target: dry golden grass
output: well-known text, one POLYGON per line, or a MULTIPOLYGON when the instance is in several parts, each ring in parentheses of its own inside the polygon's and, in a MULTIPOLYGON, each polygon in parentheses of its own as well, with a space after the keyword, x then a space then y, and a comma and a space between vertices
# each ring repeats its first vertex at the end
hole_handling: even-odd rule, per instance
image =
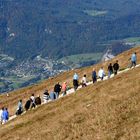
POLYGON ((3 105, 4 106, 8 107, 10 114, 11 115, 13 115, 15 112, 17 105, 17 103, 19 99, 23 99, 23 105, 25 102, 31 95, 33 93, 36 95, 40 94, 41 96, 45 89, 49 89, 49 90, 53 89, 53 86, 58 82, 62 82, 67 81, 71 87, 72 85, 72 78, 74 73, 77 72, 82 79, 83 74, 85 74, 86 72, 88 80, 91 80, 91 74, 93 67, 98 71, 101 66, 103 66, 105 69, 106 70, 108 65, 110 62, 114 63, 118 58, 121 69, 123 69, 127 67, 129 63, 128 59, 130 58, 132 53, 137 51, 138 63, 140 63, 140 47, 136 47, 138 48, 134 48, 119 55, 114 59, 110 61, 103 63, 102 63, 92 66, 80 69, 78 69, 71 71, 63 73, 53 78, 51 78, 40 83, 32 86, 30 86, 26 88, 20 89, 16 91, 14 91, 9 94, 11 96, 7 97, 6 95, 0 95, 0 109, 3 105))
POLYGON ((99 82, 94 85, 91 85, 85 88, 81 89, 74 94, 65 97, 58 100, 39 107, 35 109, 28 112, 22 116, 20 116, 4 125, 0 129, 0 139, 3 140, 77 140, 75 139, 82 140, 140 140, 140 68, 136 68, 129 71, 116 76, 113 78, 105 81, 99 82))

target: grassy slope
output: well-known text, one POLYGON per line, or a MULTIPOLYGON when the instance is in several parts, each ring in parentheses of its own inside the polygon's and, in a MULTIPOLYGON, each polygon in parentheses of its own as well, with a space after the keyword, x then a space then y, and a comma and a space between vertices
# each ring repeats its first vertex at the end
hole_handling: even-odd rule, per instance
MULTIPOLYGON (((41 94, 43 93, 45 89, 47 89, 51 90, 56 82, 60 82, 67 81, 71 87, 72 83, 72 79, 74 72, 77 72, 81 78, 85 72, 86 73, 89 80, 91 79, 91 72, 93 68, 93 66, 89 67, 88 67, 71 71, 60 74, 60 75, 42 82, 42 83, 32 86, 18 90, 15 91, 9 94, 11 95, 8 97, 5 95, 0 95, 0 107, 5 106, 7 106, 11 115, 14 114, 17 106, 17 103, 19 99, 23 99, 23 103, 30 97, 32 93, 35 93, 35 95, 41 94)), ((117 58, 119 61, 120 67, 123 68, 127 67, 128 63, 128 59, 134 51, 138 52, 138 63, 140 63, 140 47, 137 47, 132 49, 117 56, 115 59, 111 60, 111 62, 114 62, 117 58)), ((110 61, 107 62, 95 65, 94 67, 98 70, 101 66, 105 66, 103 67, 107 68, 108 64, 110 61)))
POLYGON ((115 77, 106 81, 96 83, 96 84, 80 90, 76 93, 61 99, 53 103, 53 102, 42 106, 34 110, 30 111, 24 115, 19 117, 3 126, 0 129, 0 136, 1 140, 8 139, 8 140, 12 139, 18 140, 25 139, 58 140, 73 140, 77 139, 82 140, 93 140, 91 139, 100 140, 139 140, 140 138, 140 85, 140 68, 136 68, 115 77))

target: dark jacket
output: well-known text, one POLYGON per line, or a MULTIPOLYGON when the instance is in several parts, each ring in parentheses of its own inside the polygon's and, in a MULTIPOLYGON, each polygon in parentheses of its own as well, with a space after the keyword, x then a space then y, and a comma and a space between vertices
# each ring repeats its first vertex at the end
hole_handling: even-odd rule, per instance
POLYGON ((28 100, 25 105, 26 112, 30 107, 31 101, 29 100, 28 100))
POLYGON ((97 77, 96 71, 93 71, 92 74, 92 78, 94 79, 98 78, 97 77))
POLYGON ((118 70, 119 68, 119 64, 118 63, 114 63, 113 68, 115 69, 113 70, 118 70))
POLYGON ((60 84, 56 84, 54 88, 54 92, 55 92, 59 93, 61 90, 61 85, 60 84))
POLYGON ((114 72, 113 71, 113 66, 111 65, 108 66, 108 71, 114 72))
POLYGON ((41 105, 41 98, 40 97, 36 97, 35 100, 35 104, 37 105, 41 105))

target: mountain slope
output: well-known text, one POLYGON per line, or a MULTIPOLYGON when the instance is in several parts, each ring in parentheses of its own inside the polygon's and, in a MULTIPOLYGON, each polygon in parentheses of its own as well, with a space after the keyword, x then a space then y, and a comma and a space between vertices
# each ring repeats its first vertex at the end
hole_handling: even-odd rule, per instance
POLYGON ((133 52, 137 52, 138 62, 139 64, 140 62, 140 47, 135 47, 137 48, 130 49, 130 50, 123 53, 115 57, 113 60, 97 64, 97 65, 92 66, 79 69, 69 71, 61 74, 55 77, 49 78, 48 80, 42 81, 42 82, 35 85, 24 88, 11 92, 8 97, 5 95, 0 95, 0 107, 6 106, 7 107, 8 107, 10 114, 11 115, 15 114, 16 106, 17 108, 17 103, 19 99, 23 99, 23 103, 27 102, 26 101, 31 95, 33 92, 36 96, 39 94, 42 96, 43 93, 47 88, 49 91, 53 89, 54 85, 58 82, 63 83, 61 82, 67 81, 69 86, 72 87, 72 78, 74 73, 77 72, 80 78, 86 73, 87 75, 87 79, 90 80, 91 80, 91 74, 93 67, 98 71, 101 66, 103 66, 106 71, 108 66, 108 65, 111 61, 113 64, 116 60, 117 59, 119 60, 120 68, 121 69, 123 69, 127 67, 129 63, 129 61, 128 61, 130 57, 133 52))
POLYGON ((0 132, 1 139, 48 139, 52 140, 55 139, 59 139, 63 140, 68 139, 78 139, 82 140, 89 139, 102 139, 106 140, 119 139, 129 140, 127 139, 135 140, 139 139, 140 131, 140 102, 139 104, 140 96, 139 92, 140 90, 140 68, 138 67, 122 74, 118 75, 113 78, 106 81, 96 83, 95 86, 91 85, 76 92, 76 93, 61 99, 55 102, 50 103, 37 108, 29 112, 22 116, 16 118, 0 128, 0 132))

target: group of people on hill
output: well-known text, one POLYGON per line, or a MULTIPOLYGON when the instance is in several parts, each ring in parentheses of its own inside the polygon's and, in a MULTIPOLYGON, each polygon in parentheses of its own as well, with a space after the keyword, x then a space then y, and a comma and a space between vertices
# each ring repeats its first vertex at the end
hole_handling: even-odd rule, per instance
MULTIPOLYGON (((92 74, 92 79, 93 83, 97 82, 97 78, 101 78, 99 79, 103 80, 105 75, 106 75, 104 70, 103 67, 101 67, 98 72, 98 76, 96 71, 95 68, 93 69, 92 74)), ((117 61, 116 59, 116 61, 112 66, 112 63, 109 64, 108 69, 108 78, 110 78, 110 77, 114 72, 114 75, 116 75, 119 69, 118 59, 117 61)), ((73 82, 74 90, 76 91, 79 85, 79 80, 78 82, 79 78, 79 77, 77 73, 75 73, 73 77, 73 82)), ((81 83, 82 87, 86 87, 87 85, 87 81, 86 74, 84 74, 84 76, 82 78, 81 83)))
MULTIPOLYGON (((65 81, 61 86, 58 81, 54 87, 54 88, 49 94, 48 90, 45 90, 44 94, 43 92, 43 96, 42 98, 44 103, 46 103, 50 100, 54 100, 58 98, 59 98, 60 92, 62 91, 63 96, 66 95, 67 88, 67 84, 65 81)), ((25 109, 26 112, 27 111, 30 109, 34 108, 39 105, 41 105, 41 99, 39 94, 36 98, 33 93, 30 98, 26 101, 24 108, 23 109, 22 100, 19 100, 19 101, 17 106, 16 115, 21 115, 25 109)))
MULTIPOLYGON (((98 72, 98 75, 95 68, 93 69, 92 74, 92 80, 94 84, 97 80, 97 78, 101 79, 102 81, 106 75, 104 70, 103 67, 101 67, 98 72)), ((112 63, 109 64, 107 69, 108 71, 108 77, 109 79, 112 74, 117 75, 118 71, 120 67, 117 59, 116 61, 112 66, 112 63)), ((79 81, 79 77, 77 73, 75 73, 73 77, 73 84, 75 92, 78 87, 79 85, 78 79, 79 81)), ((130 60, 131 60, 130 68, 134 67, 136 66, 137 56, 136 57, 136 52, 134 52, 131 56, 130 60)), ((87 86, 87 82, 86 75, 85 73, 84 75, 81 82, 82 86, 82 87, 86 87, 87 86)))
MULTIPOLYGON (((68 88, 67 83, 68 82, 63 82, 63 83, 61 86, 59 82, 57 83, 56 83, 54 87, 49 94, 48 90, 45 90, 45 91, 42 98, 44 103, 46 103, 50 100, 52 101, 58 99, 60 95, 60 91, 64 97, 67 93, 68 88)), ((23 107, 22 100, 19 100, 17 107, 16 114, 17 115, 21 115, 24 111, 24 110, 28 111, 30 109, 34 108, 39 105, 41 105, 41 99, 39 94, 36 98, 33 93, 28 100, 26 102, 24 108, 23 107)), ((92 78, 93 84, 97 82, 97 78, 103 80, 105 75, 106 75, 104 70, 103 67, 101 67, 98 72, 98 76, 96 71, 95 67, 92 72, 92 78)), ((114 75, 116 75, 118 71, 120 66, 119 67, 118 61, 117 59, 113 66, 111 62, 108 66, 108 79, 114 72, 114 75)), ((7 122, 9 118, 9 114, 8 109, 3 107, 0 111, 0 123, 3 124, 7 122)), ((74 91, 76 91, 78 89, 79 85, 79 77, 77 73, 76 72, 73 76, 73 83, 74 91)), ((137 52, 133 53, 130 59, 131 61, 130 68, 135 67, 137 59, 136 53, 137 52)), ((82 87, 86 87, 87 85, 87 77, 85 73, 82 78, 81 83, 82 87)))
MULTIPOLYGON (((34 108, 38 105, 41 105, 41 99, 39 94, 36 98, 33 93, 31 96, 26 102, 24 107, 27 112, 28 110, 34 108)), ((22 100, 19 100, 16 112, 16 115, 21 115, 23 113, 24 109, 23 110, 22 100)))

